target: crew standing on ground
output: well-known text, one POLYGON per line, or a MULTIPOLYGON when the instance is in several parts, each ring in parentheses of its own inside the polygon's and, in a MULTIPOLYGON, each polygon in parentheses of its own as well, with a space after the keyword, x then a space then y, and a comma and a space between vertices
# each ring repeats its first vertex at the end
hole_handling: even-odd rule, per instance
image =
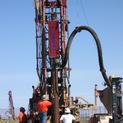
POLYGON ((70 109, 69 108, 65 108, 65 114, 62 115, 60 119, 60 123, 75 123, 75 118, 71 113, 70 109))
POLYGON ((19 122, 20 123, 27 123, 27 117, 25 113, 25 108, 24 107, 20 107, 20 111, 18 116, 19 122))
POLYGON ((46 95, 43 95, 41 99, 41 101, 40 99, 37 105, 38 110, 40 114, 40 123, 46 123, 47 115, 48 108, 52 106, 52 102, 48 101, 46 95))

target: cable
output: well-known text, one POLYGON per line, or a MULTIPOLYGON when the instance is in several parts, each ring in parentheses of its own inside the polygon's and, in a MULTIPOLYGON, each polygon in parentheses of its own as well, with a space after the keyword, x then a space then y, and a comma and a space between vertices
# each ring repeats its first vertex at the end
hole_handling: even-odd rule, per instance
POLYGON ((79 5, 82 5, 83 14, 85 18, 85 20, 88 26, 89 26, 89 23, 86 13, 83 2, 83 0, 80 0, 81 4, 79 5))
MULTIPOLYGON (((84 5, 83 0, 78 0, 78 4, 77 2, 78 5, 76 6, 79 6, 79 14, 80 16, 80 11, 84 12, 83 13, 84 18, 87 25, 89 26, 90 25, 87 17, 84 5), (82 9, 82 10, 81 11, 81 9, 82 9)), ((78 18, 78 17, 77 16, 77 18, 78 18)))

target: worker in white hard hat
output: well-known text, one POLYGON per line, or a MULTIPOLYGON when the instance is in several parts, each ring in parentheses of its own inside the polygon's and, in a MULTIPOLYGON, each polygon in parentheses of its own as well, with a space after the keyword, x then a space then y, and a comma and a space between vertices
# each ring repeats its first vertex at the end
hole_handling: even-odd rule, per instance
POLYGON ((60 123, 74 123, 75 122, 75 118, 71 113, 70 109, 69 108, 65 108, 64 114, 62 115, 60 119, 60 123))

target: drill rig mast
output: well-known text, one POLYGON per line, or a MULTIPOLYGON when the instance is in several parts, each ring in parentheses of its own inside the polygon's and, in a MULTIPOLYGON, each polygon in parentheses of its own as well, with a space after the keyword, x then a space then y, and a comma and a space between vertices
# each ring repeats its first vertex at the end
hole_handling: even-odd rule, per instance
POLYGON ((52 100, 53 104, 53 111, 52 118, 53 123, 58 123, 59 121, 59 107, 64 105, 65 107, 69 106, 70 88, 68 77, 70 69, 65 67, 64 68, 60 67, 63 62, 64 57, 65 53, 65 47, 66 38, 68 30, 68 21, 66 15, 67 4, 67 0, 34 0, 35 4, 35 10, 36 18, 35 16, 36 34, 36 49, 37 69, 37 74, 39 78, 39 84, 40 96, 44 94, 48 95, 49 99, 52 100))
POLYGON ((12 116, 12 119, 15 120, 15 114, 13 101, 12 95, 12 91, 10 91, 8 92, 9 98, 9 105, 10 107, 9 112, 12 116))

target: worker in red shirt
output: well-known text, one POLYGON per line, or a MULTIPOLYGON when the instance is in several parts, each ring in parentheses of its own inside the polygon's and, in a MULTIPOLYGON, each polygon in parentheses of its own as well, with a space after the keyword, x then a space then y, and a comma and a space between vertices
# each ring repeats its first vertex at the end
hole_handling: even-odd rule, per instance
POLYGON ((25 113, 25 108, 24 107, 20 107, 20 112, 18 116, 19 122, 20 123, 27 123, 27 117, 25 113))
POLYGON ((40 123, 46 123, 46 120, 48 108, 52 106, 52 102, 48 101, 46 97, 46 95, 43 95, 41 99, 42 100, 39 100, 37 105, 38 111, 40 114, 40 123))

